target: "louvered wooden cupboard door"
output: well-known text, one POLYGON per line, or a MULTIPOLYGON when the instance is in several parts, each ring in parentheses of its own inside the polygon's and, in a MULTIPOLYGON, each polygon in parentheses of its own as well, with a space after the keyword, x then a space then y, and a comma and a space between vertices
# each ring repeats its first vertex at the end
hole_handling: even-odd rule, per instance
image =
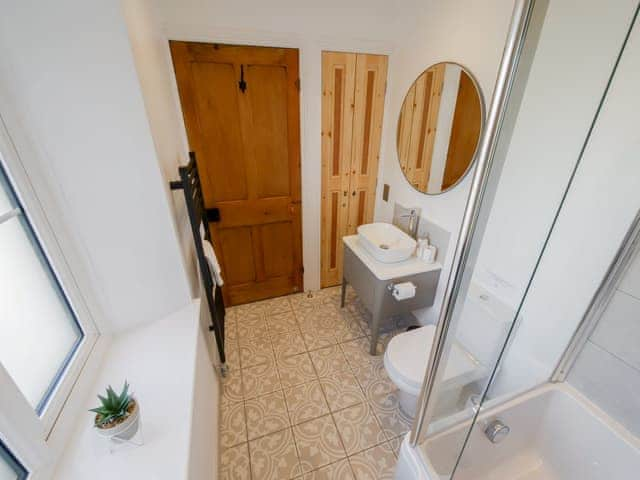
POLYGON ((354 233, 358 225, 372 221, 378 168, 380 141, 386 83, 387 56, 336 52, 322 52, 322 232, 321 283, 323 287, 339 284, 342 279, 342 237, 354 233))
POLYGON ((356 60, 355 97, 353 123, 351 170, 349 176, 350 194, 347 235, 355 234, 358 226, 372 221, 373 216, 379 160, 379 154, 387 73, 387 57, 379 55, 366 55, 358 54, 356 60))
POLYGON ((225 283, 223 294, 227 305, 239 304, 302 290, 302 270, 298 61, 298 51, 294 49, 233 46, 171 41, 171 50, 190 147, 195 152, 201 176, 206 208, 219 208, 220 222, 210 223, 215 248, 221 262, 225 283))

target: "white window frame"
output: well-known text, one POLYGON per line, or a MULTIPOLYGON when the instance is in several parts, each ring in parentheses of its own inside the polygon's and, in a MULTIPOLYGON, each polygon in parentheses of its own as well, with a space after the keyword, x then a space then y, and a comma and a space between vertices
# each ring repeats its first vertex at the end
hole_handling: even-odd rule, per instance
POLYGON ((86 300, 70 267, 68 251, 63 253, 60 238, 54 231, 51 220, 51 212, 46 213, 43 204, 48 204, 39 198, 35 191, 29 174, 40 174, 32 168, 28 171, 23 164, 0 114, 0 161, 19 200, 37 238, 84 335, 82 340, 69 360, 62 376, 51 392, 49 398, 40 415, 36 411, 29 403, 5 369, 0 365, 0 438, 10 451, 30 471, 30 478, 54 462, 54 454, 49 441, 57 421, 97 342, 100 334, 86 300))

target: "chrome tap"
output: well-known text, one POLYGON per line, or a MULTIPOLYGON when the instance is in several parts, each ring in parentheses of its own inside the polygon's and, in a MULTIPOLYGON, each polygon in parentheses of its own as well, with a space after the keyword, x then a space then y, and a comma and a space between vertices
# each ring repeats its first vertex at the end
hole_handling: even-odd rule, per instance
POLYGON ((419 221, 418 214, 416 209, 410 209, 409 213, 400 215, 399 214, 399 218, 409 218, 408 228, 408 233, 412 238, 416 239, 417 237, 419 221))

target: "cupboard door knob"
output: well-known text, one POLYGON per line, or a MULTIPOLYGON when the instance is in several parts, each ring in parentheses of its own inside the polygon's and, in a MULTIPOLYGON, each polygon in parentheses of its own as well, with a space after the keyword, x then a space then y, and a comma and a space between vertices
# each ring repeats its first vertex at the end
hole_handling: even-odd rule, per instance
POLYGON ((353 191, 352 194, 352 196, 356 196, 356 191, 353 191))

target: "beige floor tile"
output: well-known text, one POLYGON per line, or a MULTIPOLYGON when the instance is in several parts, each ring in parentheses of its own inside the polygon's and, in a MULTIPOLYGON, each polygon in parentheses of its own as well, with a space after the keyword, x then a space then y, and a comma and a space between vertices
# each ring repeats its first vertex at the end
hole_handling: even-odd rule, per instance
POLYGON ((290 302, 297 319, 300 320, 301 316, 303 316, 309 313, 317 310, 323 308, 322 297, 317 294, 317 292, 312 292, 312 296, 310 298, 307 293, 294 296, 290 299, 290 302))
POLYGON ((229 368, 234 368, 241 369, 240 361, 239 348, 237 339, 225 341, 224 347, 225 351, 226 363, 229 368))
POLYGON ((292 424, 295 425, 325 415, 329 413, 329 409, 319 382, 317 380, 312 382, 304 384, 285 390, 284 392, 290 419, 292 424))
POLYGON ((357 480, 393 480, 394 474, 396 463, 396 458, 389 446, 385 445, 379 445, 350 457, 349 460, 357 480))
POLYGON ((309 352, 314 367, 319 377, 333 376, 337 373, 351 370, 341 349, 338 345, 333 345, 331 346, 315 350, 309 352))
POLYGON ((273 342, 277 341, 279 337, 285 335, 296 334, 300 334, 300 330, 297 323, 293 324, 281 323, 275 323, 273 324, 269 324, 269 335, 273 342))
POLYGON ((285 389, 291 387, 317 379, 315 371, 308 353, 304 352, 297 355, 283 357, 278 359, 277 360, 277 365, 282 385, 285 389))
POLYGON ((252 474, 254 480, 283 480, 295 478, 300 475, 301 471, 298 459, 297 452, 291 429, 287 429, 279 431, 249 442, 250 457, 251 461, 252 474))
POLYGON ((399 456, 400 449, 404 436, 400 436, 395 438, 394 438, 388 442, 389 447, 391 448, 397 459, 399 456))
MULTIPOLYGON (((368 337, 370 316, 351 288, 347 289, 346 308, 340 308, 340 286, 312 293, 311 297, 304 293, 233 307, 227 310, 226 340, 229 374, 223 381, 223 392, 220 440, 222 451, 220 478, 249 479, 286 479, 305 480, 371 478, 391 478, 402 436, 410 428, 410 421, 400 413, 395 388, 385 372, 381 355, 370 357, 368 337)), ((394 319, 390 322, 393 334, 402 330, 410 319, 394 319)), ((379 353, 392 337, 392 332, 381 335, 379 353)))
POLYGON ((244 400, 241 372, 239 368, 230 367, 225 377, 222 378, 223 401, 232 402, 230 403, 237 402, 244 400))
POLYGON ((225 316, 225 323, 224 327, 225 333, 225 342, 236 341, 238 337, 237 327, 237 323, 235 319, 236 318, 225 316))
POLYGON ((376 419, 368 403, 364 402, 334 413, 334 419, 344 446, 348 455, 352 455, 359 452, 367 449, 386 441, 385 436, 376 419))
POLYGON ((369 352, 370 342, 368 337, 363 337, 361 338, 342 343, 340 345, 348 362, 353 368, 357 368, 361 365, 367 363, 375 363, 381 361, 383 352, 379 351, 377 355, 370 355, 369 352))
POLYGON ((384 366, 382 359, 380 361, 373 363, 364 363, 356 368, 351 368, 367 398, 369 398, 391 392, 397 389, 389 377, 384 366))
POLYGON ((320 349, 337 344, 337 340, 333 330, 321 328, 302 328, 302 336, 306 346, 309 351, 320 349))
POLYGON ((245 323, 238 322, 237 331, 238 341, 241 346, 244 343, 252 343, 269 337, 268 327, 266 321, 263 317, 255 317, 245 323))
POLYGON ((283 392, 279 391, 274 393, 248 400, 245 403, 248 437, 251 440, 287 428, 290 424, 285 402, 283 392))
POLYGON ((256 321, 259 319, 264 319, 264 309, 256 303, 251 303, 249 304, 245 304, 233 307, 234 311, 234 317, 239 327, 256 321))
POLYGON ((306 351, 306 346, 300 333, 297 331, 271 338, 275 354, 278 359, 302 353, 306 351))
POLYGON ((388 393, 373 397, 370 400, 371 405, 378 420, 388 440, 395 438, 408 432, 411 427, 411 419, 404 415, 400 410, 397 391, 388 393))
POLYGON ((304 475, 303 480, 353 480, 355 479, 350 465, 347 459, 344 459, 311 472, 304 475))
POLYGON ((328 415, 297 425, 293 427, 294 436, 299 455, 301 465, 303 472, 309 472, 317 469, 346 457, 346 453, 343 447, 331 415, 328 415))
POLYGON ((274 354, 270 339, 268 337, 260 340, 246 341, 244 342, 240 341, 240 362, 243 369, 257 365, 267 363, 274 360, 274 354))
POLYGON ((267 326, 272 327, 278 325, 287 325, 293 327, 297 327, 297 322, 296 317, 292 309, 290 309, 284 312, 269 314, 266 316, 267 326))
POLYGON ((222 450, 220 464, 219 476, 217 477, 221 480, 251 480, 250 461, 247 442, 234 447, 222 450))
POLYGON ((246 421, 245 417, 244 402, 237 402, 233 403, 224 401, 221 404, 220 433, 220 443, 222 449, 230 448, 241 443, 247 443, 246 421))
POLYGON ((292 310, 292 307, 288 296, 282 296, 258 302, 260 307, 262 308, 265 315, 270 315, 293 311, 292 310))
POLYGON ((348 371, 335 373, 330 377, 321 378, 320 381, 331 411, 334 412, 365 401, 364 395, 356 379, 352 373, 348 371))
POLYGON ((338 308, 332 306, 322 305, 318 307, 304 312, 298 312, 296 316, 299 324, 302 328, 316 328, 333 329, 340 320, 338 313, 338 308))
POLYGON ((277 371, 275 359, 271 358, 265 363, 242 369, 241 372, 245 399, 249 399, 277 391, 283 389, 277 371))
POLYGON ((340 322, 336 324, 333 330, 334 335, 339 343, 341 343, 360 338, 365 337, 365 333, 360 327, 358 322, 354 320, 345 319, 345 321, 340 322))

